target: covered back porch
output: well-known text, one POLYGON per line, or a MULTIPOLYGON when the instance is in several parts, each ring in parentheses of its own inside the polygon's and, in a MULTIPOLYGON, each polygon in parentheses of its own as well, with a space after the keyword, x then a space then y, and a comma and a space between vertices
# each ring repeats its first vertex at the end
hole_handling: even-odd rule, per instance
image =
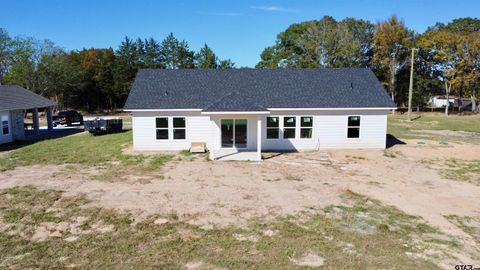
POLYGON ((262 137, 262 123, 265 116, 268 112, 261 111, 259 112, 202 112, 202 114, 209 114, 214 127, 213 141, 210 147, 210 160, 234 160, 257 161, 261 161, 262 137))

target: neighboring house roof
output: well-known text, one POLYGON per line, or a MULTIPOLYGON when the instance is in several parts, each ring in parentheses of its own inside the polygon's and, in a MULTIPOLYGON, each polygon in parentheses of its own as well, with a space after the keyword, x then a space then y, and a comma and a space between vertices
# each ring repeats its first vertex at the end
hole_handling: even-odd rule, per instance
POLYGON ((340 69, 181 69, 177 70, 155 69, 143 69, 138 72, 125 106, 124 110, 159 109, 201 109, 206 112, 227 111, 264 111, 270 108, 391 108, 396 107, 376 77, 370 69, 360 68, 342 68, 340 69))
MULTIPOLYGON (((433 99, 433 98, 438 99, 446 99, 446 96, 444 95, 438 95, 430 97, 433 99)), ((459 97, 453 96, 449 96, 449 99, 456 99, 459 97)))
POLYGON ((19 86, 13 85, 0 85, 0 111, 13 110, 28 109, 50 107, 56 104, 50 100, 32 92, 23 88, 19 86))

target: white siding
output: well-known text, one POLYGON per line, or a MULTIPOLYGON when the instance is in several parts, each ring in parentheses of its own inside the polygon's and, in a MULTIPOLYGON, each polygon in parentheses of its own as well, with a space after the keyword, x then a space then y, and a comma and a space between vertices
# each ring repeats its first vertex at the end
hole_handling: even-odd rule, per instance
POLYGON ((262 123, 262 150, 301 150, 324 149, 341 149, 364 148, 376 148, 383 149, 386 145, 387 111, 310 111, 294 112, 279 111, 271 112, 271 116, 313 116, 313 134, 312 139, 299 139, 299 133, 300 119, 297 119, 296 139, 282 139, 282 134, 280 131, 280 139, 266 139, 266 115, 262 123), (351 139, 347 138, 347 130, 348 116, 357 116, 361 116, 360 138, 351 139))
MULTIPOLYGON (((247 119, 248 123, 247 130, 247 150, 257 150, 257 120, 259 116, 262 121, 262 150, 303 150, 326 149, 373 148, 384 149, 386 145, 387 111, 298 111, 292 112, 288 111, 272 111, 270 116, 313 116, 313 139, 300 139, 300 119, 297 119, 296 139, 270 139, 266 139, 266 115, 203 115, 199 112, 182 112, 133 112, 132 116, 133 136, 134 148, 138 150, 150 150, 154 151, 165 150, 176 150, 189 149, 191 142, 206 142, 209 149, 217 150, 221 148, 221 119, 247 119), (156 140, 155 117, 173 117, 186 117, 187 134, 185 140, 173 140, 171 133, 168 141, 156 140), (352 139, 347 139, 347 122, 350 115, 361 116, 360 138, 352 139)), ((284 135, 280 131, 280 138, 284 135)), ((171 119, 168 125, 172 125, 171 119)))
POLYGON ((11 142, 13 141, 12 130, 12 126, 10 114, 10 111, 3 111, 1 112, 0 113, 0 144, 11 142), (8 121, 8 130, 9 130, 8 134, 3 135, 3 127, 2 122, 4 121, 8 121))
MULTIPOLYGON (((134 148, 137 150, 150 150, 154 151, 165 150, 176 150, 189 149, 192 142, 206 142, 209 148, 212 142, 211 140, 214 128, 209 116, 201 115, 200 112, 178 112, 133 112, 132 117, 133 138, 134 148), (186 118, 186 140, 174 140, 171 133, 168 140, 156 140, 156 117, 184 117, 186 118)), ((170 118, 169 125, 172 126, 172 122, 170 118)))
POLYGON ((213 140, 213 149, 221 149, 221 119, 247 119, 247 148, 241 148, 247 150, 257 150, 257 124, 258 116, 254 115, 212 115, 211 118, 214 124, 213 135, 212 142, 213 140))

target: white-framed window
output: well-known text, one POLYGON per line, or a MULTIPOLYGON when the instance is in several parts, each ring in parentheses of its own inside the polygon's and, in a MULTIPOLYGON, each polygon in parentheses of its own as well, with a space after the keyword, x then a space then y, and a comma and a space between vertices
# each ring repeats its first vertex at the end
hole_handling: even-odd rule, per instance
POLYGON ((300 119, 300 138, 303 139, 311 139, 313 135, 313 117, 311 116, 301 116, 300 119))
POLYGON ((156 139, 158 140, 186 140, 186 117, 155 117, 156 139))
POLYGON ((169 138, 169 121, 168 117, 157 117, 156 120, 156 139, 159 140, 168 140, 169 138))
POLYGON ((296 117, 294 116, 284 116, 283 119, 283 138, 286 139, 295 139, 296 137, 296 117))
POLYGON ((348 116, 347 139, 348 138, 360 138, 360 121, 361 117, 359 116, 348 116))
POLYGON ((266 139, 313 139, 313 116, 267 116, 266 119, 266 139))
POLYGON ((186 138, 186 121, 185 117, 173 117, 173 139, 176 140, 185 140, 186 138))
POLYGON ((2 125, 2 134, 4 135, 8 135, 9 133, 9 121, 7 120, 3 120, 1 121, 2 125))
POLYGON ((274 117, 267 117, 266 126, 266 138, 269 139, 277 139, 279 138, 280 130, 280 117, 276 116, 274 117))

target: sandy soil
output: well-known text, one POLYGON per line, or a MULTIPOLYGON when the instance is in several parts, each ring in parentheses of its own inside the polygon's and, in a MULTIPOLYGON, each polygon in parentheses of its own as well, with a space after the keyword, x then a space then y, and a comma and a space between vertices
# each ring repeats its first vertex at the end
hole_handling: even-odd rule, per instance
POLYGON ((192 161, 177 161, 169 163, 163 170, 164 179, 155 179, 149 183, 121 182, 114 183, 91 180, 91 174, 72 173, 64 174, 64 166, 41 166, 21 167, 0 174, 0 188, 28 185, 64 191, 66 196, 84 194, 91 200, 91 205, 131 212, 139 219, 152 214, 168 215, 174 213, 184 220, 203 227, 236 225, 241 226, 253 218, 267 219, 303 212, 316 212, 329 205, 346 203, 339 195, 348 190, 376 199, 388 205, 392 205, 409 214, 419 216, 449 235, 453 236, 468 248, 480 251, 473 239, 447 220, 444 216, 451 215, 480 217, 480 187, 469 183, 444 179, 434 170, 427 167, 422 160, 445 160, 451 158, 470 160, 480 160, 480 145, 458 144, 441 145, 437 142, 427 141, 425 145, 417 145, 415 141, 405 140, 407 144, 393 146, 387 151, 394 153, 396 157, 386 157, 383 151, 371 150, 351 150, 273 154, 262 162, 212 162, 199 158, 192 161))

